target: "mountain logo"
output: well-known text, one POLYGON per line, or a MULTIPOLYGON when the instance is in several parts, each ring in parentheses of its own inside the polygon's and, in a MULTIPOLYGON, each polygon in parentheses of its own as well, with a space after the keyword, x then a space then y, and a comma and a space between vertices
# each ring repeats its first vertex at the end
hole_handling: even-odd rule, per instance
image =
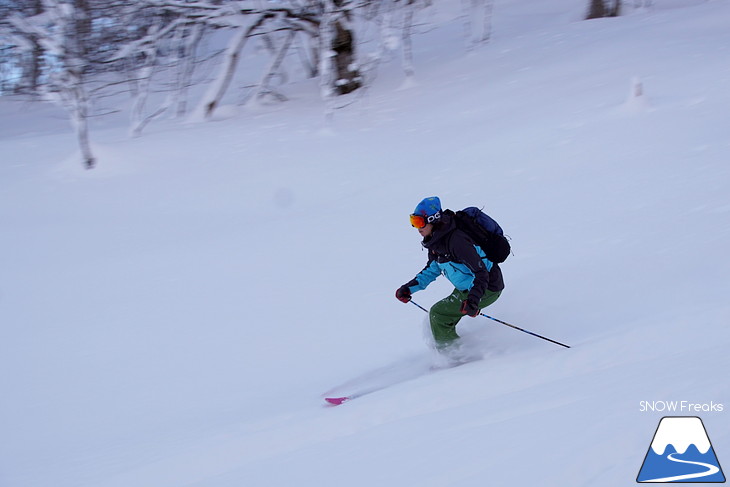
POLYGON ((660 421, 641 468, 636 480, 639 483, 667 483, 671 482, 714 483, 722 483, 726 480, 703 423, 699 417, 663 417, 660 421))

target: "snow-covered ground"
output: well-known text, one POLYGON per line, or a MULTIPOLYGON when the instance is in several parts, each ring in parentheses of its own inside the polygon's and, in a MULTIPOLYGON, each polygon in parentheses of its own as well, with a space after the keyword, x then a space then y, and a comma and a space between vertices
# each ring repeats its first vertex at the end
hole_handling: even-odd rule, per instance
MULTIPOLYGON (((493 39, 482 48, 464 51, 460 21, 453 19, 414 38, 417 83, 405 90, 398 63, 385 64, 368 99, 337 112, 333 125, 324 131, 316 81, 289 86, 290 102, 282 105, 222 110, 227 116, 205 124, 155 123, 139 138, 127 139, 125 125, 101 120, 92 133, 100 167, 86 172, 60 110, 0 99, 0 390, 0 487, 209 487, 334 485, 363 486, 632 486, 662 415, 700 415, 721 464, 730 464, 730 393, 728 384, 730 333, 730 165, 730 1, 656 0, 654 9, 637 9, 615 19, 580 21, 586 0, 495 2, 493 39), (573 346, 565 349, 488 320, 464 318, 461 334, 485 354, 484 360, 419 376, 435 360, 423 340, 425 312, 394 300, 393 292, 422 268, 426 257, 407 217, 421 197, 439 195, 446 207, 484 206, 512 238, 514 254, 503 266, 507 289, 488 314, 573 346), (339 392, 416 377, 336 407, 326 407, 321 395, 344 383, 339 392), (722 405, 722 411, 647 411, 645 400, 722 405), (644 95, 631 97, 638 82, 644 95)), ((427 307, 451 291, 443 278, 413 299, 427 307)))

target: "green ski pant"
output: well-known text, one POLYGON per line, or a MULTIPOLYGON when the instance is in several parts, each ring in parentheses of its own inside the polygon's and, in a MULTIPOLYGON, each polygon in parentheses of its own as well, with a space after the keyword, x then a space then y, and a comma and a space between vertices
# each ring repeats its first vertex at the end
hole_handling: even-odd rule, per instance
MULTIPOLYGON (((437 347, 442 348, 446 347, 460 337, 456 332, 456 326, 460 319, 467 315, 461 314, 461 308, 462 302, 468 297, 468 291, 462 291, 455 289, 450 295, 434 304, 431 308, 429 314, 431 328, 437 347)), ((501 291, 494 292, 487 290, 481 299, 479 305, 480 309, 486 308, 497 300, 501 293, 501 291)))

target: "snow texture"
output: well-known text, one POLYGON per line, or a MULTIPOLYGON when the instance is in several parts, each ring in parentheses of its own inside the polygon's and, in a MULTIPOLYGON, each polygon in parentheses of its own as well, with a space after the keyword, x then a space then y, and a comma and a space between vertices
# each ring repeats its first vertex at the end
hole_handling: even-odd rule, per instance
MULTIPOLYGON (((729 386, 730 346, 730 181, 728 119, 730 100, 730 2, 670 0, 616 18, 582 21, 586 0, 530 0, 495 4, 490 42, 466 52, 458 17, 413 36, 418 83, 405 91, 398 61, 383 64, 365 100, 337 111, 324 131, 316 81, 287 85, 285 104, 241 108, 229 118, 203 123, 157 122, 139 138, 125 138, 128 112, 93 121, 97 169, 84 170, 62 112, 52 106, 0 99, 0 220, 5 231, 0 243, 0 483, 1 487, 269 487, 329 485, 367 486, 482 487, 487 485, 604 487, 632 486, 663 412, 641 412, 640 401, 681 401, 725 404, 725 410, 684 414, 701 416, 721 464, 730 464, 729 386), (512 239, 514 253, 503 266, 507 288, 488 314, 573 346, 568 350, 483 318, 462 319, 459 332, 485 358, 452 369, 422 373, 434 359, 421 334, 426 314, 393 298, 396 287, 413 278, 427 260, 407 216, 421 197, 439 195, 445 207, 483 206, 512 239), (326 405, 321 396, 335 386, 361 387, 360 377, 387 387, 336 407, 326 405), (647 109, 636 109, 635 83, 640 82, 647 109)), ((414 298, 425 307, 450 293, 451 287, 442 278, 414 298)))

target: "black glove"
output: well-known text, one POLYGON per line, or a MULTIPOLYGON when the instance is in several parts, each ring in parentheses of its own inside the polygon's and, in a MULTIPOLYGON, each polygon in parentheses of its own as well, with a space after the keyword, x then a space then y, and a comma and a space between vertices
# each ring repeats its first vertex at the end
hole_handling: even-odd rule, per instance
POLYGON ((397 299, 404 303, 408 303, 411 299, 411 292, 408 285, 404 285, 399 288, 396 291, 395 295, 397 299))
POLYGON ((469 316, 474 317, 478 316, 481 310, 478 308, 478 304, 468 299, 463 301, 460 309, 461 313, 469 316))

